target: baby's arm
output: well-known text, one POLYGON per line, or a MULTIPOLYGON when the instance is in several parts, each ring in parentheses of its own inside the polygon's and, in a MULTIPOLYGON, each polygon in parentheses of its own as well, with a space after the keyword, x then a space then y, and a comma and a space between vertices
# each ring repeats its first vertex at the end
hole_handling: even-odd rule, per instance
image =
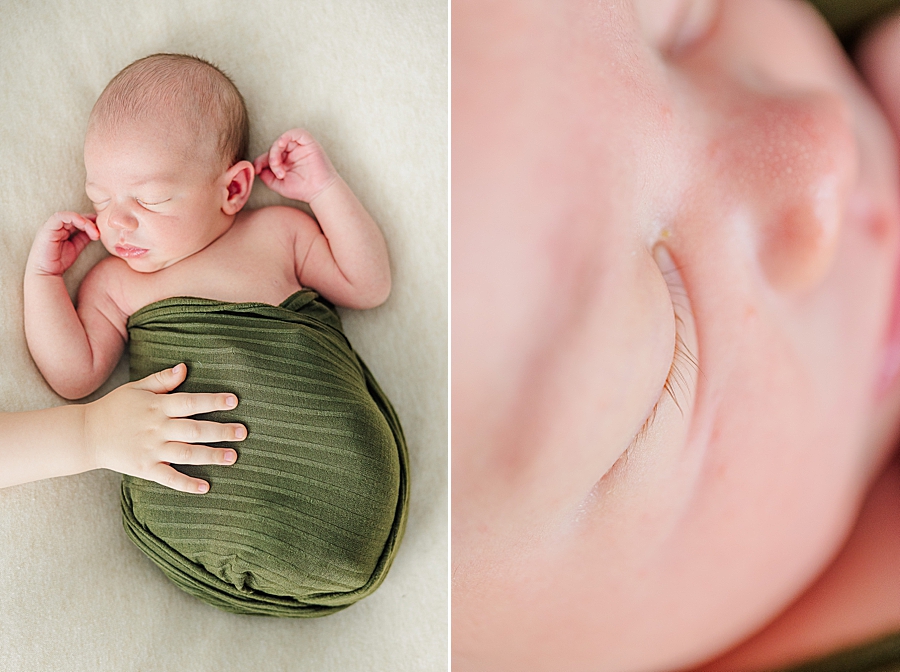
POLYGON ((30 412, 0 414, 0 488, 47 478, 74 474, 98 468, 106 468, 143 478, 187 493, 203 493, 209 490, 208 483, 177 471, 169 464, 233 464, 237 457, 234 450, 193 444, 241 440, 247 435, 244 425, 188 420, 187 416, 219 410, 233 409, 238 401, 232 394, 166 394, 177 387, 185 378, 186 366, 181 364, 136 382, 124 385, 91 404, 63 406, 30 412))
POLYGON ((283 134, 272 146, 269 152, 258 157, 254 163, 257 174, 268 187, 286 197, 307 202, 318 220, 320 227, 304 226, 296 240, 297 277, 301 285, 312 287, 336 304, 352 308, 363 309, 378 306, 386 300, 391 288, 390 268, 386 244, 378 226, 341 177, 337 174, 323 150, 309 133, 301 129, 294 129, 283 134))
POLYGON ((51 217, 38 233, 27 262, 24 285, 24 310, 26 339, 33 358, 44 377, 54 390, 62 396, 71 399, 81 398, 97 389, 109 376, 122 354, 127 336, 125 328, 127 316, 119 310, 108 291, 114 279, 116 259, 102 260, 86 277, 79 291, 78 310, 72 303, 63 280, 63 274, 71 265, 90 240, 98 240, 99 234, 93 217, 70 212, 60 212, 51 217))

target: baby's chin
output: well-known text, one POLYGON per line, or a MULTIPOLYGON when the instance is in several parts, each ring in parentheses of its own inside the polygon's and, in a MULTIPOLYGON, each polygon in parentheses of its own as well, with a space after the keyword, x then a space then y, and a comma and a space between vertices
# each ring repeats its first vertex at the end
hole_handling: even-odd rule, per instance
POLYGON ((126 260, 127 264, 131 270, 139 273, 146 274, 153 273, 157 271, 162 270, 165 266, 157 264, 149 264, 145 262, 137 262, 126 260))

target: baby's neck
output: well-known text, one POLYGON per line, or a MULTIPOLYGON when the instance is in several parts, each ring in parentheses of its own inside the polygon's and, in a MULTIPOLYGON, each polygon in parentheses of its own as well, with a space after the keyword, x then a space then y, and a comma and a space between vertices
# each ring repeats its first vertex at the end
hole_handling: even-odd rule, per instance
POLYGON ((242 211, 232 218, 228 226, 199 250, 166 267, 151 273, 141 273, 127 267, 122 270, 123 310, 128 315, 151 303, 175 296, 189 296, 231 302, 258 302, 276 305, 301 288, 295 274, 293 241, 264 210, 242 211))

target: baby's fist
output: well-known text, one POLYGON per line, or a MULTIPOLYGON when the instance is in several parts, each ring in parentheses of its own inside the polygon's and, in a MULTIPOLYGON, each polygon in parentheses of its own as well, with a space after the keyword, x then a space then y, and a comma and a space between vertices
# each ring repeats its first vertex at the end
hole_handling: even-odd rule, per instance
POLYGON ((40 229, 32 246, 28 261, 28 268, 30 272, 46 275, 62 275, 74 262, 90 241, 98 240, 100 236, 96 221, 96 215, 84 215, 68 211, 56 212, 40 229))
POLYGON ((310 133, 303 129, 292 129, 281 135, 273 144, 268 152, 259 156, 254 162, 255 171, 267 186, 285 197, 310 203, 336 180, 337 174, 323 149, 310 133))

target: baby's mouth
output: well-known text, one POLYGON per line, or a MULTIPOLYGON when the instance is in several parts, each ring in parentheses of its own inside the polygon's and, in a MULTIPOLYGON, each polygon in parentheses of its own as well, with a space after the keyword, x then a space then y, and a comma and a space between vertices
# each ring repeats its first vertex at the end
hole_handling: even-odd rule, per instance
POLYGON ((115 246, 115 251, 116 255, 122 258, 133 258, 142 256, 149 250, 135 246, 122 243, 120 243, 115 246))

